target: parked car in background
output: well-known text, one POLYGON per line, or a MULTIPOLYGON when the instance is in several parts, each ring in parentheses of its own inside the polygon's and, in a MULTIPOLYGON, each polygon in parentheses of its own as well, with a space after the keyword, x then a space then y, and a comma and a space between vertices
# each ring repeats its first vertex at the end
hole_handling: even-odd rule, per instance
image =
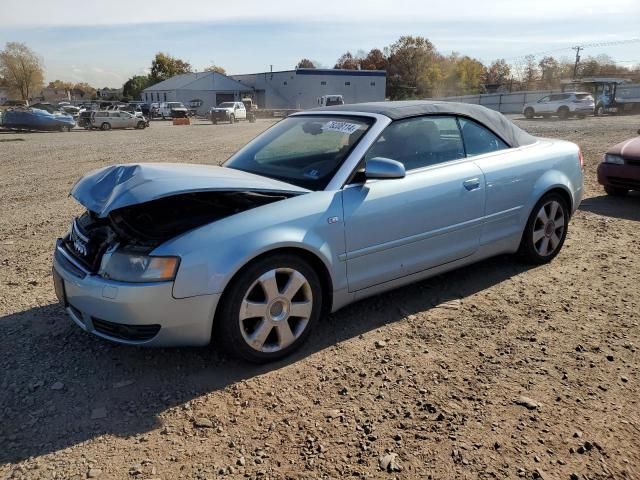
POLYGON ((285 356, 302 344, 320 317, 360 299, 497 255, 518 252, 527 262, 548 263, 561 251, 571 216, 579 206, 583 190, 582 156, 578 145, 560 140, 536 138, 521 130, 501 114, 478 105, 443 102, 412 101, 345 105, 296 113, 275 124, 231 157, 223 166, 152 163, 116 165, 94 171, 78 181, 70 193, 87 210, 73 221, 70 232, 56 242, 53 276, 57 294, 68 315, 80 328, 105 339, 132 345, 172 346, 205 345, 215 336, 222 347, 249 361, 266 362, 285 356))
POLYGON ((33 108, 16 108, 5 111, 3 118, 3 126, 8 129, 19 130, 50 131, 56 131, 69 132, 75 126, 75 122, 72 116, 64 113, 58 112, 51 113, 45 110, 33 108))
POLYGON ((163 120, 169 118, 183 118, 187 117, 189 112, 182 102, 163 102, 159 104, 158 110, 158 114, 163 120))
MULTIPOLYGON (((603 186, 607 194, 617 196, 624 196, 631 190, 640 191, 640 136, 639 136, 620 143, 610 148, 605 154, 597 169, 598 181, 603 186)), ((637 133, 640 135, 640 129, 637 133)))
POLYGON ((119 129, 130 128, 143 129, 148 126, 148 122, 144 117, 140 117, 125 111, 120 111, 113 110, 109 111, 95 111, 91 112, 91 127, 103 130, 119 129))
POLYGON ((60 105, 60 110, 74 117, 74 119, 78 117, 80 110, 80 108, 72 105, 62 105, 61 107, 60 105))
POLYGON ((344 100, 342 95, 333 94, 335 95, 323 95, 317 99, 319 107, 329 106, 344 105, 344 100))
POLYGON ((91 129, 92 127, 91 118, 93 111, 91 110, 82 110, 79 114, 77 120, 77 126, 81 128, 87 129, 91 129))
POLYGON ((535 102, 526 103, 523 109, 524 116, 529 119, 539 116, 547 118, 554 116, 564 119, 574 116, 581 118, 594 113, 595 104, 593 96, 587 92, 567 92, 548 95, 535 102))
POLYGON ((233 123, 239 120, 243 120, 247 119, 247 112, 243 102, 224 102, 215 107, 211 108, 209 112, 209 116, 212 123, 216 124, 219 122, 226 121, 230 123, 233 123))
POLYGON ((149 108, 149 118, 151 119, 155 118, 159 116, 159 103, 150 103, 149 108))

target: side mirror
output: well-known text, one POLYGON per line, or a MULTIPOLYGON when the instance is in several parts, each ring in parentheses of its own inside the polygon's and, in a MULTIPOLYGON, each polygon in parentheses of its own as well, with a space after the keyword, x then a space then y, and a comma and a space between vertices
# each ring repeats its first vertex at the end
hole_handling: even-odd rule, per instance
POLYGON ((368 179, 397 179, 404 178, 406 175, 405 167, 402 163, 391 159, 380 157, 375 157, 367 161, 365 167, 365 177, 368 179))

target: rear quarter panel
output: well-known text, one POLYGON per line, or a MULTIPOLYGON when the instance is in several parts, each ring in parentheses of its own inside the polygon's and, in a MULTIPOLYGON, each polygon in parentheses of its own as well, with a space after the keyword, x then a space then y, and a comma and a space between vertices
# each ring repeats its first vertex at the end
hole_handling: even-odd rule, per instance
POLYGON ((508 249, 514 251, 518 248, 521 236, 528 218, 537 201, 548 191, 559 188, 565 191, 571 198, 571 212, 575 211, 582 199, 583 176, 579 161, 579 147, 573 143, 557 140, 539 139, 536 143, 528 146, 503 151, 478 157, 475 161, 485 174, 486 188, 486 199, 485 222, 480 244, 485 245, 495 242, 507 240, 508 249))

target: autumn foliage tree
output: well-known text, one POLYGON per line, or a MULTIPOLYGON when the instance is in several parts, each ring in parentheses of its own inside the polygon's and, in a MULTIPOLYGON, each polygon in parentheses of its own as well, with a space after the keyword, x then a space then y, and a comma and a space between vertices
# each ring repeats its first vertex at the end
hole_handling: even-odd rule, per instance
POLYGON ((204 71, 209 72, 214 72, 226 75, 226 71, 223 67, 213 64, 204 69, 204 71))
POLYGON ((162 52, 156 54, 151 66, 150 78, 154 84, 180 74, 188 73, 192 72, 192 66, 187 62, 162 52))
POLYGON ((4 85, 6 85, 13 94, 19 95, 22 100, 29 100, 34 94, 40 90, 43 84, 44 72, 43 63, 39 56, 24 43, 14 42, 8 42, 4 50, 0 51, 0 76, 4 85))
POLYGON ((353 56, 351 52, 348 51, 342 55, 336 62, 334 69, 340 69, 355 70, 359 69, 359 63, 357 58, 353 56))
POLYGON ((316 66, 313 61, 307 58, 304 58, 300 60, 296 66, 296 69, 301 68, 309 68, 313 69, 317 67, 316 66))

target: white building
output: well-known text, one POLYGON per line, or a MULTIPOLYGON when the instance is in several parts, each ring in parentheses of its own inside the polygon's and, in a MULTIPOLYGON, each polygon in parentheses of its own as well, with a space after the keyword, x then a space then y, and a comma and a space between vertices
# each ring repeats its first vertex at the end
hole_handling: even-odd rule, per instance
POLYGON ((385 100, 386 86, 386 72, 375 70, 308 69, 299 68, 295 70, 236 75, 231 76, 236 80, 251 87, 254 91, 254 99, 259 108, 274 109, 306 109, 316 107, 318 98, 324 95, 339 94, 343 96, 345 103, 358 103, 385 100))
POLYGON ((141 99, 148 103, 154 103, 174 101, 183 102, 188 108, 192 102, 200 105, 197 109, 198 114, 206 114, 210 108, 216 106, 225 101, 240 101, 243 96, 251 96, 252 89, 225 75, 215 72, 195 72, 175 76, 145 89, 141 92, 141 99))

